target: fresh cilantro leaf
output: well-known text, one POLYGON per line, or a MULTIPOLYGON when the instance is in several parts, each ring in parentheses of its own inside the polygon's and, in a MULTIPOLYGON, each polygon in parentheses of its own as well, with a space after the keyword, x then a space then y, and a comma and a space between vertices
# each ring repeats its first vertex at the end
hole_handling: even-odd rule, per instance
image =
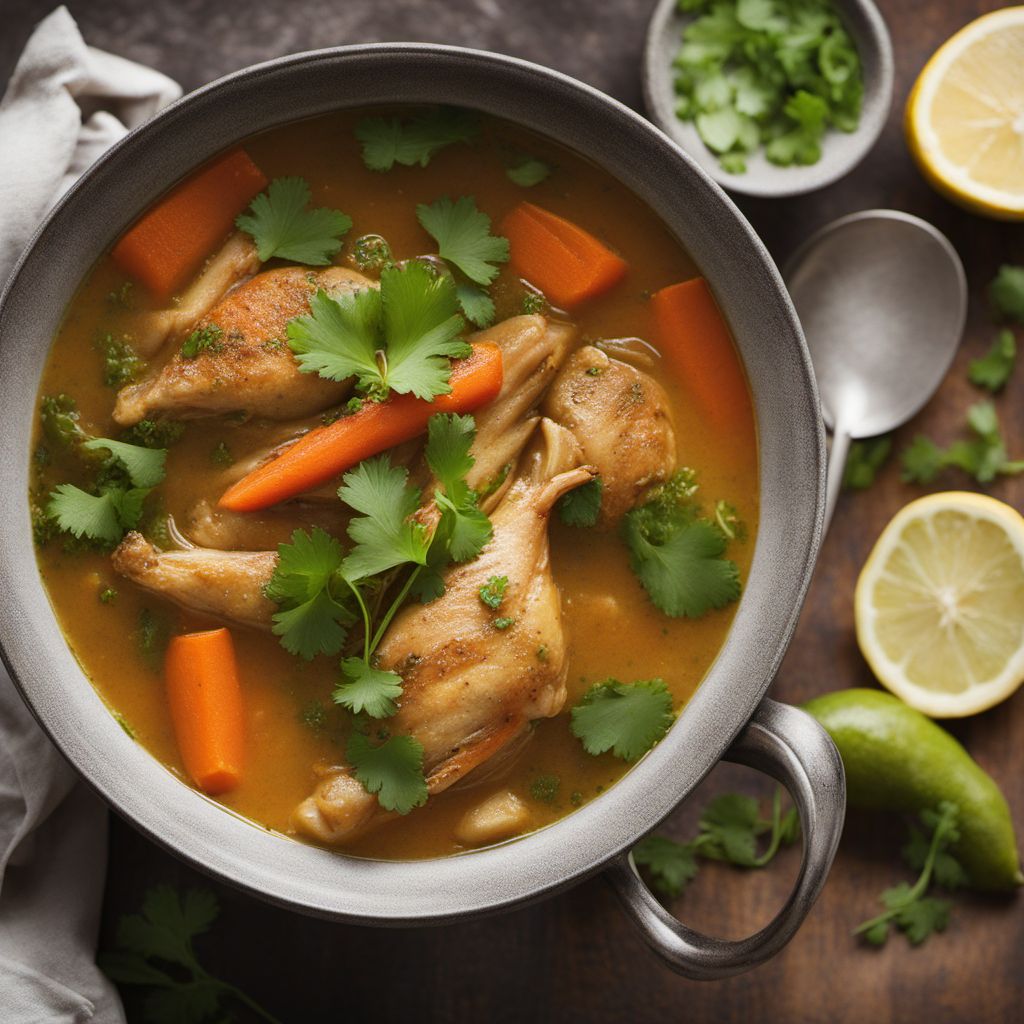
POLYGON ((318 526, 308 534, 301 530, 294 531, 290 542, 278 546, 278 561, 273 575, 264 588, 265 595, 280 607, 273 617, 273 631, 287 651, 308 660, 320 654, 334 655, 342 649, 355 616, 347 605, 348 593, 341 599, 331 591, 338 588, 338 578, 343 558, 341 544, 318 526))
POLYGON ((796 92, 784 105, 782 113, 796 125, 772 139, 765 147, 765 155, 768 161, 783 166, 815 164, 821 158, 821 144, 827 124, 828 104, 820 97, 802 89, 796 92))
POLYGON ((125 339, 116 339, 112 334, 108 333, 98 340, 97 345, 103 359, 103 382, 108 387, 119 389, 136 380, 145 366, 145 362, 125 339))
POLYGON ((395 701, 402 695, 402 679, 397 673, 375 668, 367 664, 362 658, 352 657, 343 660, 341 667, 343 681, 334 691, 333 698, 336 703, 343 705, 356 714, 364 712, 374 718, 380 719, 394 715, 398 709, 395 701))
POLYGON ((466 318, 479 328, 485 328, 493 322, 495 315, 495 307, 493 301, 486 291, 474 285, 459 282, 456 287, 456 292, 459 304, 466 318))
POLYGON ((455 265, 473 282, 483 285, 489 285, 498 274, 498 268, 492 264, 507 261, 509 257, 509 244, 507 239, 490 235, 491 219, 478 209, 473 198, 464 196, 453 202, 447 196, 430 205, 421 204, 417 206, 417 217, 421 225, 438 242, 438 253, 445 260, 455 265))
POLYGON ((1001 390, 1006 384, 1014 369, 1016 358, 1016 344, 1014 336, 1010 330, 1002 330, 997 335, 988 352, 984 357, 970 361, 968 375, 971 383, 994 392, 1001 390))
POLYGON ((83 442, 83 447, 89 450, 107 450, 124 467, 134 488, 153 488, 164 480, 167 450, 143 447, 105 438, 94 438, 83 442))
POLYGON ((441 522, 437 534, 452 561, 459 563, 471 560, 479 555, 493 535, 493 527, 488 517, 476 505, 475 494, 470 502, 460 506, 455 504, 445 494, 435 494, 435 500, 441 512, 441 522))
POLYGON ((513 183, 522 187, 531 187, 545 180, 550 174, 552 169, 549 165, 539 159, 527 157, 520 162, 506 170, 506 175, 513 183))
POLYGON ((270 1013, 234 986, 210 975, 199 963, 192 944, 193 939, 209 930, 219 911, 216 897, 208 890, 190 890, 182 896, 167 885, 160 885, 146 893, 141 914, 121 917, 117 931, 118 951, 100 953, 98 964, 110 978, 121 985, 148 986, 156 990, 145 1000, 145 1018, 153 1024, 204 1024, 214 1013, 223 1014, 225 1004, 234 1001, 247 1008, 269 1024, 281 1024, 270 1013), (174 966, 175 974, 171 973, 152 961, 174 966))
POLYGON ((603 483, 600 477, 596 477, 565 494, 558 500, 556 507, 561 521, 567 525, 575 527, 591 527, 595 525, 599 516, 603 490, 603 483))
POLYGON ((995 311, 1001 318, 1024 325, 1024 266, 1004 265, 1000 267, 996 277, 989 286, 989 295, 995 311))
POLYGON ((77 538, 82 538, 114 544, 120 540, 125 531, 137 527, 141 516, 143 503, 149 489, 132 489, 127 491, 113 488, 98 495, 91 494, 71 484, 60 484, 51 494, 47 510, 61 529, 77 538))
POLYGON ((701 836, 704 840, 701 852, 712 859, 724 860, 736 865, 749 867, 755 863, 757 838, 769 825, 761 819, 758 801, 751 797, 730 792, 717 798, 705 809, 700 821, 701 836))
POLYGON ((630 551, 630 563, 654 604, 667 615, 695 618, 733 602, 739 598, 741 590, 738 568, 734 562, 721 557, 725 550, 726 540, 711 524, 699 521, 680 526, 663 544, 652 544, 645 535, 640 521, 630 511, 624 519, 624 536, 630 551))
POLYGON ((509 577, 492 575, 485 584, 479 588, 479 596, 482 603, 492 610, 497 610, 502 603, 509 583, 509 577))
POLYGON ((216 354, 223 350, 223 346, 220 340, 223 334, 222 330, 216 323, 210 323, 193 330, 181 347, 180 354, 182 358, 191 360, 204 353, 216 354))
POLYGON ((396 163, 405 166, 427 166, 433 156, 444 147, 457 142, 472 142, 479 129, 477 118, 468 111, 452 108, 441 108, 407 118, 389 117, 368 117, 361 119, 356 128, 356 137, 362 144, 363 161, 370 170, 389 171, 396 163))
POLYGON ((349 737, 346 754, 354 776, 369 793, 377 795, 379 803, 384 809, 404 815, 425 803, 429 795, 423 772, 423 747, 413 737, 405 735, 392 736, 379 745, 374 745, 369 738, 355 729, 349 737))
POLYGON ((680 843, 662 835, 649 835, 632 848, 632 855, 636 864, 647 869, 655 890, 670 898, 675 898, 681 895, 686 886, 698 874, 697 851, 695 845, 680 843))
POLYGON ((595 755, 610 751, 617 757, 630 762, 635 761, 665 735, 674 720, 672 697, 662 680, 656 679, 626 684, 611 679, 591 687, 571 712, 571 731, 583 744, 588 753, 595 755))
POLYGON ((352 226, 351 218, 339 211, 325 208, 306 210, 311 194, 308 183, 302 178, 288 177, 272 180, 267 190, 256 197, 246 213, 235 218, 237 227, 249 234, 255 242, 260 260, 264 262, 275 257, 309 265, 326 265, 341 246, 343 237, 352 226))
POLYGON ((476 434, 473 416, 453 414, 434 414, 428 422, 428 436, 425 452, 426 461, 451 501, 458 505, 466 501, 470 493, 465 478, 476 462, 470 451, 476 434))
POLYGON ((843 478, 843 488, 850 490, 862 490, 870 487, 879 471, 889 457, 892 447, 892 439, 890 434, 868 439, 854 441, 850 446, 843 478))
POLYGON ((944 931, 948 924, 952 904, 947 900, 930 897, 925 897, 917 900, 898 910, 895 919, 898 926, 903 930, 911 944, 918 945, 933 933, 944 931))
POLYGON ((338 494, 340 499, 362 515, 353 518, 347 530, 355 545, 342 564, 342 573, 351 582, 356 582, 406 563, 425 564, 429 543, 424 527, 409 518, 418 507, 419 491, 407 485, 408 472, 404 468, 392 467, 386 455, 363 461, 344 475, 338 494))
POLYGON ((370 271, 380 272, 393 264, 392 250, 386 239, 376 234, 369 234, 360 237, 354 244, 352 259, 358 269, 363 272, 370 271))
POLYGON ((289 344, 303 372, 315 372, 328 379, 339 380, 355 375, 358 388, 374 398, 383 399, 389 392, 410 393, 427 400, 450 392, 451 359, 470 355, 471 347, 459 337, 465 325, 457 312, 458 302, 454 283, 448 276, 435 276, 425 264, 413 260, 401 267, 388 267, 382 272, 380 290, 367 289, 333 298, 321 290, 311 301, 311 314, 293 319, 288 325, 289 344))

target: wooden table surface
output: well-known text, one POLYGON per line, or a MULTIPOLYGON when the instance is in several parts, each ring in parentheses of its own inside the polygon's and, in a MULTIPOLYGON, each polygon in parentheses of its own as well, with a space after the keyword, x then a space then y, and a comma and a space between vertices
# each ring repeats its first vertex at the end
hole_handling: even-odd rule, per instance
MULTIPOLYGON (((103 940, 109 943, 118 915, 137 908, 144 890, 159 881, 217 889, 223 917, 200 949, 213 970, 239 984, 289 1024, 417 1018, 441 1021, 740 1022, 999 1022, 1024 1021, 1024 921, 1020 901, 958 897, 948 932, 913 950, 900 935, 879 952, 857 945, 849 931, 875 911, 879 890, 908 876, 898 854, 904 827, 898 823, 851 812, 831 878, 804 927, 778 959, 744 976, 712 984, 676 978, 650 955, 600 878, 531 908, 468 924, 423 930, 381 930, 338 926, 292 914, 208 881, 117 820, 113 821, 103 940)), ((345 42, 412 39, 460 43, 521 55, 566 71, 640 108, 639 60, 650 0, 601 4, 579 0, 261 0, 218 6, 203 0, 67 0, 89 43, 156 66, 191 88, 248 63, 289 52, 345 42)), ((964 260, 971 289, 969 324, 959 356, 935 400, 896 436, 897 450, 920 430, 943 442, 959 435, 967 406, 979 397, 965 377, 967 362, 987 349, 993 331, 983 291, 1001 261, 1024 263, 1024 230, 966 214, 933 194, 907 156, 900 121, 909 86, 931 52, 961 25, 999 4, 967 0, 879 0, 895 43, 896 99, 885 134, 870 156, 846 179, 810 196, 782 201, 739 201, 779 263, 814 229, 839 215, 874 207, 892 207, 923 216, 948 235, 964 260)), ((902 484, 894 460, 869 492, 844 496, 826 543, 801 624, 772 696, 795 703, 830 689, 873 683, 853 637, 852 594, 858 570, 887 519, 922 490, 902 484)), ((766 922, 786 896, 799 855, 789 850, 766 871, 745 873, 717 866, 705 868, 675 909, 692 926, 736 938, 766 922)), ((951 728, 1001 784, 1019 823, 1024 822, 1024 693, 993 710, 951 728)), ((718 768, 671 821, 670 830, 688 836, 700 805, 724 787, 769 794, 769 784, 746 769, 718 768)), ((51 4, 5 0, 0 47, 0 81, 4 80, 32 25, 51 4)), ((997 403, 1012 455, 1024 454, 1024 371, 997 403)), ((1019 508, 1024 507, 1024 479, 1003 481, 988 490, 1019 508)), ((950 472, 934 489, 965 488, 969 482, 950 472)), ((133 1000, 130 1020, 143 1020, 133 1000)))

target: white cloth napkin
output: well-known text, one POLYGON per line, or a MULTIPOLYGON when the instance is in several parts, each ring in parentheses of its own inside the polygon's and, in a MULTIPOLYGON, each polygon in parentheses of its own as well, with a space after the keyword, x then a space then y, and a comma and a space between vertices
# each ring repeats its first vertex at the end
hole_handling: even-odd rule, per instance
MULTIPOLYGON (((103 803, 81 782, 37 726, 5 672, 0 667, 0 1021, 4 1024, 123 1024, 124 1017, 116 991, 94 964, 106 859, 107 815, 103 803)), ((6 280, 25 245, 48 210, 83 171, 111 144, 181 94, 180 86, 156 71, 86 46, 69 12, 61 6, 39 24, 26 46, 0 104, 0 284, 6 280)))

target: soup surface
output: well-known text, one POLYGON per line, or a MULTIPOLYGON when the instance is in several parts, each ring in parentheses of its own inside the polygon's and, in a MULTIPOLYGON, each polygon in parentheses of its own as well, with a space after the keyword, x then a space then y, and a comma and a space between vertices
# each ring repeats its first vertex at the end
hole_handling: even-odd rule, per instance
MULTIPOLYGON (((387 387, 351 406, 352 387, 304 373, 293 402, 290 379, 250 399, 249 378, 220 377, 219 362, 255 339, 275 359, 295 361, 296 330, 278 331, 294 294, 258 294, 238 313, 243 291, 310 257, 255 259, 248 233, 235 231, 227 244, 246 247, 244 263, 217 277, 226 232, 212 225, 215 241, 167 299, 126 271, 133 257, 101 258, 69 307, 43 376, 32 498, 42 576, 70 647, 123 728, 187 784, 196 783, 181 751, 197 741, 180 715, 230 719, 234 706, 172 708, 165 651, 171 638, 227 626, 237 663, 242 751, 226 782, 199 782, 226 806, 263 826, 352 853, 387 858, 427 857, 487 845, 543 826, 600 795, 664 732, 666 720, 628 722, 638 693, 641 718, 658 707, 660 686, 630 690, 637 681, 664 680, 675 713, 686 703, 724 642, 749 567, 758 512, 756 442, 745 382, 723 326, 710 324, 707 305, 674 334, 671 305, 651 298, 696 275, 694 264, 658 219, 622 184, 563 147, 499 121, 479 118, 463 139, 430 150, 427 164, 371 169, 365 163, 366 110, 304 121, 251 138, 243 146, 266 180, 300 177, 309 184, 309 208, 340 210, 352 221, 330 262, 365 274, 364 293, 382 278, 381 237, 399 269, 430 253, 425 279, 491 296, 494 326, 478 337, 465 321, 457 335, 496 343, 504 361, 502 391, 474 411, 478 463, 488 409, 509 408, 487 439, 500 450, 501 471, 478 483, 474 523, 489 515, 495 536, 467 560, 441 559, 445 592, 426 605, 400 594, 415 565, 397 565, 360 583, 376 632, 388 607, 398 610, 364 668, 402 675, 386 713, 375 717, 337 697, 340 661, 365 655, 364 623, 355 620, 350 588, 335 576, 328 592, 347 608, 345 648, 307 660, 286 650, 270 616, 295 606, 263 596, 275 556, 261 556, 266 570, 217 561, 228 551, 273 552, 296 532, 320 527, 349 550, 352 508, 335 496, 343 473, 265 508, 242 512, 217 505, 225 491, 309 429, 357 420, 387 387), (408 813, 383 809, 353 766, 352 732, 371 747, 406 734, 414 740, 400 769, 422 785, 408 813), (478 251, 494 273, 449 255, 416 214, 447 196, 492 218, 478 251), (88 435, 167 451, 163 479, 143 490, 141 511, 113 506, 138 484, 111 449, 84 446, 88 435), (67 483, 104 502, 118 535, 93 538, 52 495, 67 483), (674 510, 660 536, 630 541, 652 499, 674 510), (431 748, 435 717, 467 718, 465 742, 431 748), (162 374, 176 374, 172 399, 131 403, 162 374), (690 363, 667 349, 711 345, 716 329, 727 343, 690 363), (578 707, 607 710, 611 732, 600 754, 602 724, 571 712, 578 707), (508 535, 507 556, 477 582, 472 575, 508 535), (565 477, 579 502, 551 504, 551 487, 565 477), (599 520, 592 518, 593 479, 601 478, 599 520), (573 259, 583 268, 575 282, 558 278, 573 259), (592 689, 610 679, 626 684, 620 691, 592 689), (457 676, 460 689, 429 700, 457 676), (542 214, 511 215, 526 201, 542 214), (512 252, 493 242, 507 228, 512 252), (418 629, 430 634, 412 643, 401 634, 418 629), (554 298, 581 281, 582 295, 554 298), (414 702, 427 709, 409 727, 414 702), (660 592, 649 573, 666 573, 660 592), (199 302, 194 279, 211 293, 199 302), (548 259, 545 237, 561 256, 548 259)), ((422 491, 418 516, 401 524, 429 544, 437 522, 430 465, 424 459, 422 430, 387 454, 422 491)), ((426 112, 391 111, 375 126, 413 133, 426 112)), ((298 316, 327 277, 320 266, 302 270, 298 316)), ((398 367, 397 343, 390 334, 370 362, 398 367)), ((186 657, 185 675, 202 666, 186 657)))

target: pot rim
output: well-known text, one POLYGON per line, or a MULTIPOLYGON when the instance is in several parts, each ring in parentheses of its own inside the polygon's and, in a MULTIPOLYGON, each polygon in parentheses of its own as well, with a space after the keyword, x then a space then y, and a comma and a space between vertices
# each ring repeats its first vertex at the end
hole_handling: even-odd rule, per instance
POLYGON ((336 920, 393 925, 436 923, 524 904, 588 877, 656 826, 716 763, 759 704, 788 646, 809 582, 820 538, 824 489, 824 438, 810 360, 795 312, 768 251, 723 191, 673 142, 629 108, 584 83, 522 59, 464 48, 424 43, 378 43, 331 48, 278 58, 228 75, 177 101, 104 154, 61 199, 30 242, 0 299, 0 402, 14 425, 0 453, 0 487, 9 495, 27 495, 30 444, 39 376, 56 328, 81 280, 102 252, 159 195, 198 164, 253 133, 336 109, 407 103, 447 103, 468 107, 531 128, 587 156, 646 202, 691 255, 717 295, 743 356, 753 388, 760 444, 761 515, 751 572, 728 638, 711 668, 665 739, 604 794, 556 823, 514 841, 471 853, 419 861, 382 861, 350 857, 297 842, 242 818, 189 787, 124 733, 78 665, 56 622, 36 565, 27 501, 0 519, 0 572, 9 583, 0 596, 0 653, 25 700, 59 750, 113 808, 156 842, 203 870, 276 904, 336 920))

